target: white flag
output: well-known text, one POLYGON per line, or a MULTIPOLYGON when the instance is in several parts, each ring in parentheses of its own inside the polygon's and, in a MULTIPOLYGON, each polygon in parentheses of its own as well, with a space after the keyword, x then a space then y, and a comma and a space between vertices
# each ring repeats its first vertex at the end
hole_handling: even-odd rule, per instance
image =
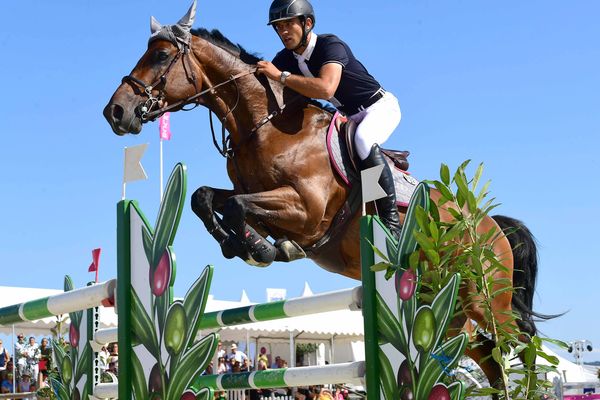
POLYGON ((141 163, 141 159, 146 151, 148 144, 142 144, 137 146, 129 147, 125 147, 124 174, 123 178, 123 182, 125 183, 138 180, 143 180, 148 179, 147 175, 141 163))
POLYGON ((276 288, 268 288, 266 289, 267 297, 267 302, 271 302, 285 300, 287 292, 286 289, 276 288))
POLYGON ((378 182, 384 167, 384 165, 378 165, 371 168, 366 169, 361 171, 362 191, 362 202, 365 203, 382 198, 387 196, 386 192, 382 189, 378 182))

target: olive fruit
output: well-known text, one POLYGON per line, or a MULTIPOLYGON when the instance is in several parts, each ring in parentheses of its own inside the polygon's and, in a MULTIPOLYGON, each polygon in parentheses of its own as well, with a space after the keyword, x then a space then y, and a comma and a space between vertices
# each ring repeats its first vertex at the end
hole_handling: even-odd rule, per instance
POLYGON ((415 318, 412 332, 413 342, 417 348, 425 351, 429 351, 433 344, 436 327, 435 317, 430 306, 424 306, 419 309, 415 318))
MULTIPOLYGON (((410 386, 412 383, 412 377, 408 361, 406 358, 401 364, 398 371, 397 376, 397 382, 398 386, 410 386)), ((417 377, 418 371, 414 370, 415 377, 417 377)))
POLYGON ((436 384, 432 389, 428 397, 428 400, 449 400, 452 398, 451 397, 448 390, 446 386, 442 384, 436 384))
POLYGON ((81 396, 78 388, 76 387, 75 387, 71 395, 71 400, 81 400, 81 396))
POLYGON ((187 320, 185 310, 183 304, 179 301, 172 303, 168 311, 165 326, 164 341, 166 349, 172 354, 176 355, 180 353, 184 344, 186 332, 187 332, 187 320))
POLYGON ((67 385, 71 382, 72 376, 72 364, 71 360, 69 356, 65 356, 62 361, 60 373, 61 373, 63 380, 63 382, 67 384, 67 385))
POLYGON ((155 296, 159 297, 163 295, 169 285, 172 273, 171 268, 171 262, 168 250, 165 250, 158 264, 154 270, 150 267, 150 274, 149 279, 152 292, 155 296))
POLYGON ((76 326, 72 321, 69 330, 69 340, 70 344, 73 348, 77 348, 78 347, 79 339, 79 332, 76 326))
POLYGON ((416 289, 417 283, 417 277, 414 271, 410 267, 401 274, 396 273, 396 291, 398 295, 401 300, 406 301, 410 299, 413 295, 416 289))
POLYGON ((180 400, 196 400, 196 396, 192 391, 188 390, 189 391, 184 392, 181 397, 180 400))
POLYGON ((414 395, 411 387, 408 387, 404 386, 406 387, 401 387, 401 392, 400 399, 403 400, 414 400, 414 395))
POLYGON ((162 389, 162 384, 161 373, 158 362, 152 367, 148 381, 148 389, 149 393, 155 392, 159 393, 162 389))

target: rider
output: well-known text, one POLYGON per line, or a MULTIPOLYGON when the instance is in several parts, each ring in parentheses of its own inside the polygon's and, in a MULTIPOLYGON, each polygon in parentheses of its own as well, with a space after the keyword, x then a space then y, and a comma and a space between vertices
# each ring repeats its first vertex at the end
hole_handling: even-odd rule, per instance
POLYGON ((361 168, 365 169, 380 165, 384 166, 379 183, 388 196, 375 201, 379 215, 393 235, 398 236, 401 230, 396 204, 394 183, 392 173, 383 156, 379 147, 393 132, 400 122, 401 114, 398 101, 392 93, 385 91, 354 56, 347 44, 334 35, 328 34, 317 35, 313 30, 315 19, 313 8, 308 0, 274 0, 270 7, 268 25, 272 25, 282 42, 285 48, 276 55, 272 62, 258 61, 258 71, 271 79, 280 81, 284 85, 307 97, 326 100, 358 124, 355 139, 355 146, 361 161, 361 168))

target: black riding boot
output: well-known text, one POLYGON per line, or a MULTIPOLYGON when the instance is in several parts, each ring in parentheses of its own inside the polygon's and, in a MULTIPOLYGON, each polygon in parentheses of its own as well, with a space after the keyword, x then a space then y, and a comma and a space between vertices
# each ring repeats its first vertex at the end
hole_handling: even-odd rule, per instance
POLYGON ((378 182, 381 187, 388 196, 375 200, 378 214, 384 224, 396 238, 399 238, 402 227, 400 223, 398 210, 396 203, 395 188, 392 173, 381 152, 379 145, 374 144, 367 158, 361 161, 361 169, 367 169, 379 165, 384 165, 381 175, 378 182))

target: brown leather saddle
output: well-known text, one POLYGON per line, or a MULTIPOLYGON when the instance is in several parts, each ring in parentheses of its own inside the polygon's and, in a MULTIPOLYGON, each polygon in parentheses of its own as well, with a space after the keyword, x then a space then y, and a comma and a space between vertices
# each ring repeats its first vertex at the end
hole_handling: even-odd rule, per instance
MULTIPOLYGON (((345 117, 339 116, 335 121, 336 127, 341 136, 343 136, 350 159, 352 162, 352 166, 356 172, 360 172, 360 160, 356 152, 354 141, 356 130, 358 125, 353 121, 345 117)), ((393 162, 396 167, 403 171, 408 171, 409 166, 408 157, 411 153, 408 151, 401 151, 381 148, 381 150, 384 156, 393 162)))

